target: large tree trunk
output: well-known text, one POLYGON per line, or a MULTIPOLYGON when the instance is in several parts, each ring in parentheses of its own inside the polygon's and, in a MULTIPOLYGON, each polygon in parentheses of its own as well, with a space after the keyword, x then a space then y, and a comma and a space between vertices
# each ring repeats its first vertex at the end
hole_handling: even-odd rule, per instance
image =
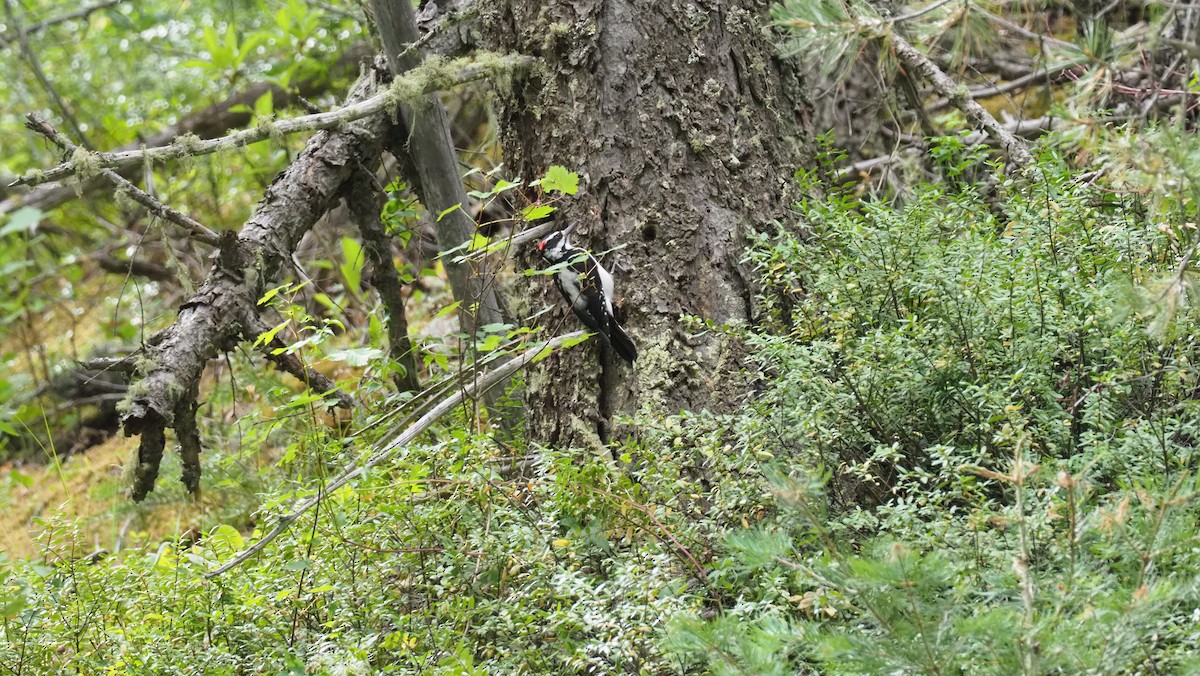
MULTIPOLYGON (((621 432, 612 427, 612 418, 650 404, 668 411, 730 408, 746 391, 731 382, 741 368, 738 350, 722 333, 684 324, 681 315, 695 315, 719 325, 745 324, 753 320, 753 281, 741 264, 747 231, 784 218, 792 172, 808 155, 808 111, 796 73, 775 60, 772 46, 762 31, 769 4, 752 0, 661 2, 650 0, 511 0, 487 17, 486 30, 503 49, 536 56, 544 62, 501 107, 501 136, 507 164, 527 180, 541 175, 549 164, 562 164, 582 174, 582 191, 563 207, 564 221, 576 223, 575 242, 598 252, 624 246, 605 258, 614 274, 625 323, 641 351, 634 367, 598 356, 601 347, 564 353, 530 376, 527 409, 532 439, 596 447, 621 432)), ((559 300, 549 283, 535 284, 533 307, 559 300)), ((564 306, 554 316, 573 322, 564 306)))

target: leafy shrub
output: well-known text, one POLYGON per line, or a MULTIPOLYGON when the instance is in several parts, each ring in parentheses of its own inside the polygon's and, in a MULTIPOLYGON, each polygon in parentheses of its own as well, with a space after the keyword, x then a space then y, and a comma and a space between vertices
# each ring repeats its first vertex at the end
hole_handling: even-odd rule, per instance
MULTIPOLYGON (((1128 198, 1089 186, 1048 155, 1032 184, 1002 182, 986 197, 978 187, 920 186, 898 205, 836 192, 798 204, 805 231, 759 236, 748 258, 765 274, 763 305, 776 330, 746 336, 767 385, 736 427, 742 448, 777 456, 777 470, 769 483, 779 510, 754 528, 727 537, 723 567, 745 593, 736 605, 709 621, 683 615, 672 624, 667 643, 683 659, 718 673, 788 673, 805 665, 836 673, 930 672, 1057 673, 1158 671, 1196 668, 1194 611, 1200 600, 1194 579, 1197 433, 1195 318, 1186 305, 1188 278, 1175 267, 1189 246, 1128 198), (1138 288, 1185 288, 1177 298, 1138 288), (1174 301, 1175 312, 1164 320, 1164 305, 1174 301)), ((802 189, 820 195, 812 176, 800 176, 802 189)))

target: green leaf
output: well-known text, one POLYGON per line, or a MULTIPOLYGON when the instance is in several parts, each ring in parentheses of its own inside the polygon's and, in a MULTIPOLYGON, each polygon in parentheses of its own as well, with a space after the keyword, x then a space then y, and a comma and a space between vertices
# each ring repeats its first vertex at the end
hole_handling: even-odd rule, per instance
POLYGON ((262 305, 268 302, 282 291, 287 288, 287 285, 282 285, 275 287, 268 290, 258 299, 257 304, 262 305))
POLYGON ((461 306, 461 301, 455 301, 449 305, 444 308, 435 315, 435 318, 443 318, 451 314, 456 311, 461 306))
POLYGON ((0 418, 0 432, 13 436, 18 436, 19 434, 16 428, 8 422, 0 418))
POLYGON ((531 363, 537 363, 549 357, 554 353, 577 345, 585 341, 593 335, 592 333, 587 333, 582 336, 566 340, 558 347, 553 350, 542 349, 531 361, 531 363))
POLYGON ((577 174, 569 171, 564 167, 557 165, 552 165, 547 171, 545 176, 541 180, 540 184, 544 191, 556 191, 568 195, 573 195, 577 193, 579 178, 577 174))
POLYGON ((30 230, 39 223, 44 215, 42 211, 32 207, 23 207, 13 212, 9 217, 8 221, 0 230, 0 237, 19 232, 24 232, 30 230))
POLYGON ((259 335, 256 339, 253 345, 256 347, 269 344, 273 341, 278 333, 290 323, 290 319, 285 321, 271 329, 259 335))
POLYGON ((521 216, 522 220, 529 222, 537 221, 545 218, 558 209, 556 207, 548 205, 532 205, 521 210, 521 216))
POLYGON ((451 213, 457 210, 461 209, 461 204, 456 204, 440 212, 436 220, 439 222, 446 216, 451 213))
POLYGON ((313 295, 313 300, 332 313, 338 312, 339 310, 338 306, 334 302, 328 295, 322 292, 318 292, 313 295))
POLYGON ((361 297, 361 285, 362 271, 365 265, 365 258, 362 246, 352 237, 343 237, 341 241, 341 248, 344 261, 340 268, 347 287, 355 297, 361 297))
POLYGON ((226 524, 221 524, 214 528, 204 540, 209 549, 219 556, 232 554, 241 550, 244 545, 244 539, 239 531, 235 528, 226 524))
POLYGON ((359 367, 365 366, 373 360, 381 358, 384 354, 383 350, 376 348, 366 347, 332 350, 326 356, 328 360, 344 362, 352 366, 359 367))

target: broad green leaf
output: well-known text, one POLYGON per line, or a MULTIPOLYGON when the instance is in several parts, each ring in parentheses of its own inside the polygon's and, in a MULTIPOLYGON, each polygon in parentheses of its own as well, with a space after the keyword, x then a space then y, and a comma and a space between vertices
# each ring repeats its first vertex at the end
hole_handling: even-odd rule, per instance
POLYGON ((244 545, 244 539, 237 529, 226 524, 221 524, 211 530, 205 539, 206 547, 219 556, 229 555, 241 550, 244 545))
POLYGON ((521 211, 521 218, 528 222, 534 222, 546 218, 558 209, 550 205, 533 205, 525 208, 521 211))
POLYGON ((257 304, 262 305, 268 302, 282 291, 287 288, 287 285, 282 285, 275 287, 268 290, 258 299, 257 304))
POLYGON ((359 367, 365 366, 373 360, 381 358, 384 354, 383 350, 376 348, 366 347, 332 350, 326 356, 327 360, 344 362, 352 366, 359 367))
POLYGON ((355 297, 361 296, 361 285, 362 271, 365 265, 365 258, 362 246, 352 237, 342 237, 341 244, 343 262, 340 268, 348 288, 355 297))
POLYGON ((443 318, 451 314, 456 311, 461 306, 461 301, 455 301, 444 308, 435 315, 435 318, 443 318))
POLYGON ((19 232, 29 231, 41 220, 44 215, 42 211, 32 207, 23 207, 13 212, 9 217, 7 223, 2 227, 0 227, 0 237, 19 232))
POLYGON ((544 191, 556 191, 568 195, 573 195, 577 193, 579 178, 577 174, 569 171, 564 167, 557 165, 552 165, 547 171, 545 176, 541 180, 540 184, 544 191))
POLYGON ((275 339, 276 335, 290 323, 290 319, 285 321, 271 329, 259 335, 256 339, 253 345, 256 347, 269 344, 275 339))

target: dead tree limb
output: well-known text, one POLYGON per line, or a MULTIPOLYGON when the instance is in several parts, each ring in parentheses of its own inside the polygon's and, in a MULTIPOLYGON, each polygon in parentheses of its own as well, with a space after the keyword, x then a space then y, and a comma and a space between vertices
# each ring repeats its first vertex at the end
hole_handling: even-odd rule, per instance
POLYGON ((345 186, 344 195, 346 203, 363 239, 365 253, 371 264, 371 283, 377 290, 387 315, 387 327, 389 342, 388 356, 404 370, 394 376, 394 381, 400 392, 414 392, 420 389, 415 352, 410 338, 402 290, 403 285, 395 267, 390 239, 380 216, 383 204, 383 196, 372 173, 360 167, 345 186))
MULTIPOLYGON (((184 214, 161 202, 140 189, 111 169, 102 169, 98 172, 116 187, 117 191, 124 194, 134 201, 144 206, 157 216, 187 229, 196 240, 212 245, 217 245, 219 237, 217 233, 184 214)), ((46 137, 70 155, 88 155, 87 151, 78 147, 51 125, 37 113, 28 113, 26 127, 46 137)))
MULTIPOLYGON (((475 224, 464 210, 467 200, 444 109, 434 96, 426 95, 400 106, 401 114, 409 131, 406 149, 417 169, 421 200, 430 212, 441 214, 435 231, 440 251, 449 251, 470 240, 475 234, 475 224)), ((372 0, 391 71, 397 77, 422 67, 420 51, 407 48, 420 40, 412 5, 386 0, 372 0)), ((496 293, 465 265, 448 262, 445 266, 455 299, 461 301, 463 329, 472 339, 477 328, 485 324, 502 323, 504 319, 496 293)))
MULTIPOLYGON (((291 255, 300 239, 333 204, 355 165, 364 158, 376 157, 390 122, 383 115, 350 124, 340 130, 319 132, 290 166, 276 178, 239 235, 223 232, 215 263, 199 290, 181 307, 176 322, 162 333, 160 342, 147 348, 141 363, 141 378, 133 383, 122 411, 125 434, 142 436, 131 498, 140 499, 151 489, 158 472, 167 427, 185 424, 204 366, 221 351, 230 349, 241 340, 255 338, 255 326, 247 324, 258 312, 257 302, 267 286, 291 266, 291 255)), ((348 97, 351 102, 370 98, 391 78, 380 63, 363 74, 348 97)))
MULTIPOLYGON (((444 108, 434 95, 427 95, 401 105, 400 112, 409 133, 403 146, 393 142, 392 152, 398 156, 409 155, 417 173, 416 187, 422 202, 430 212, 439 214, 434 232, 440 252, 451 251, 472 240, 477 226, 464 209, 468 203, 444 108)), ((460 262, 446 260, 444 264, 454 298, 460 303, 458 315, 462 331, 466 334, 469 354, 473 354, 479 328, 488 325, 503 325, 506 319, 498 292, 480 272, 478 267, 484 261, 460 262)), ((394 77, 423 68, 420 49, 413 48, 421 38, 412 4, 387 0, 371 0, 385 53, 394 77)), ((487 401, 489 411, 501 426, 509 425, 520 412, 515 410, 502 410, 498 405, 499 395, 493 394, 487 401)))
MULTIPOLYGON (((119 150, 134 150, 144 145, 151 147, 166 145, 179 136, 192 135, 204 139, 226 134, 228 130, 245 126, 252 119, 249 111, 259 98, 270 93, 274 109, 283 109, 301 98, 307 98, 326 92, 336 79, 348 72, 357 72, 359 63, 372 53, 366 44, 358 44, 348 48, 332 67, 320 77, 301 80, 294 90, 284 90, 273 83, 258 83, 224 100, 192 113, 175 125, 125 146, 119 150)), ((107 185, 107 181, 100 177, 84 181, 81 185, 46 184, 29 191, 11 196, 0 202, 0 217, 25 207, 48 211, 77 198, 78 194, 88 194, 107 185)), ((118 171, 125 178, 134 177, 141 169, 140 164, 123 168, 118 171)), ((0 186, 0 197, 11 190, 7 182, 0 186)))
POLYGON ((1017 166, 1023 169, 1031 166, 1035 161, 1025 142, 1007 130, 985 109, 971 97, 967 88, 958 84, 943 72, 936 64, 894 31, 888 36, 893 50, 906 68, 918 74, 932 85, 936 91, 964 113, 976 128, 980 128, 997 141, 1017 166))
POLYGON ((119 168, 188 157, 196 157, 242 147, 277 136, 335 128, 396 107, 400 102, 422 100, 436 91, 487 78, 507 75, 532 63, 531 57, 488 55, 483 61, 467 57, 450 61, 437 61, 396 78, 390 87, 370 97, 335 110, 265 123, 218 138, 203 140, 192 137, 179 138, 166 145, 141 149, 112 152, 100 152, 74 156, 53 168, 27 172, 15 180, 12 185, 34 185, 63 179, 78 173, 93 171, 97 168, 119 168))

